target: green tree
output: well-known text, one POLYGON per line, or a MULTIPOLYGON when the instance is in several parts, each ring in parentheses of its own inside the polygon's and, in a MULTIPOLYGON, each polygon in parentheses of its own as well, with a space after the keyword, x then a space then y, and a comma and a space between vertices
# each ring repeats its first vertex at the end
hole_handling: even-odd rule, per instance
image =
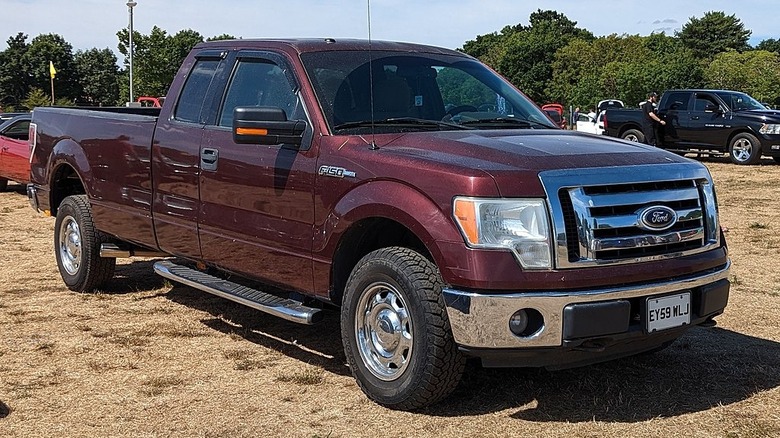
POLYGON ((761 50, 780 53, 780 40, 770 38, 762 41, 756 46, 756 50, 761 50))
POLYGON ((39 88, 32 88, 25 98, 21 102, 22 107, 27 110, 31 110, 36 107, 51 106, 51 96, 46 92, 39 88))
POLYGON ((556 53, 552 78, 548 83, 548 93, 558 101, 572 106, 591 109, 602 99, 617 98, 632 106, 644 99, 648 91, 660 91, 671 88, 701 87, 703 83, 703 74, 700 62, 693 56, 692 52, 681 45, 678 39, 661 34, 653 34, 646 37, 613 35, 598 38, 592 41, 574 40, 556 53))
POLYGON ((752 31, 745 29, 744 24, 734 15, 727 15, 720 11, 712 11, 704 14, 702 18, 691 17, 687 23, 676 34, 684 46, 692 50, 697 58, 710 59, 719 53, 729 50, 744 51, 750 49, 748 41, 752 31))
POLYGON ((23 59, 29 47, 27 41, 27 36, 21 32, 7 40, 8 47, 4 51, 0 52, 0 108, 13 108, 20 105, 27 95, 30 85, 30 77, 23 59))
POLYGON ((85 51, 77 51, 74 58, 82 91, 79 101, 87 105, 100 106, 118 105, 119 101, 119 69, 117 65, 117 59, 113 52, 107 48, 101 50, 95 48, 85 51))
MULTIPOLYGON (((167 34, 165 30, 155 26, 148 36, 135 31, 133 36, 134 52, 133 60, 134 64, 134 95, 139 96, 164 96, 177 72, 180 65, 189 52, 196 44, 203 42, 203 38, 198 32, 191 30, 183 30, 172 36, 167 34)), ((120 92, 122 99, 128 100, 129 66, 129 34, 126 28, 117 33, 119 40, 119 52, 125 56, 124 64, 125 70, 121 80, 120 92)))
POLYGON ((505 27, 500 34, 491 34, 480 36, 464 45, 463 51, 477 57, 492 66, 535 101, 541 103, 552 100, 547 93, 547 85, 553 73, 552 65, 556 51, 574 39, 592 40, 593 36, 590 32, 576 27, 576 22, 570 20, 563 14, 550 10, 538 10, 530 15, 530 25, 526 27, 521 25, 505 27))
POLYGON ((234 36, 229 34, 222 34, 213 37, 209 37, 206 41, 229 40, 238 39, 234 36))
POLYGON ((80 87, 71 46, 60 35, 52 34, 44 34, 34 37, 23 57, 23 61, 29 75, 29 88, 38 88, 44 90, 50 90, 50 60, 55 67, 57 72, 54 80, 55 90, 55 98, 61 97, 75 101, 80 95, 80 87))
POLYGON ((780 54, 763 50, 755 50, 742 53, 731 51, 718 54, 709 65, 705 74, 708 86, 712 88, 737 90, 744 92, 763 102, 770 102, 774 104, 780 104, 780 54))

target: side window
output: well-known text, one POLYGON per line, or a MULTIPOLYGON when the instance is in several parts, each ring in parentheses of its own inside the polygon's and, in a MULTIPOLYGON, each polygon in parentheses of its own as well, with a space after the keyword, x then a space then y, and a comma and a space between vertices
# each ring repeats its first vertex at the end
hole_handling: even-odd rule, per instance
POLYGON ((704 95, 697 95, 695 103, 694 111, 700 112, 704 112, 708 105, 718 105, 711 97, 704 95))
POLYGON ((180 121, 196 123, 200 122, 201 109, 203 105, 207 91, 216 71, 218 65, 220 61, 213 59, 206 59, 202 60, 198 60, 192 69, 180 95, 174 114, 174 118, 180 121))
POLYGON ((19 140, 28 140, 30 120, 25 120, 16 123, 9 128, 3 135, 7 137, 19 140))
POLYGON ((690 99, 692 94, 689 92, 674 92, 669 94, 668 99, 669 110, 673 110, 686 111, 688 108, 690 99))
POLYGON ((219 121, 219 126, 231 127, 233 120, 233 110, 237 107, 247 106, 270 107, 276 107, 284 110, 288 120, 300 117, 297 113, 298 105, 298 98, 286 77, 282 68, 268 60, 256 59, 241 59, 238 63, 226 93, 219 121))

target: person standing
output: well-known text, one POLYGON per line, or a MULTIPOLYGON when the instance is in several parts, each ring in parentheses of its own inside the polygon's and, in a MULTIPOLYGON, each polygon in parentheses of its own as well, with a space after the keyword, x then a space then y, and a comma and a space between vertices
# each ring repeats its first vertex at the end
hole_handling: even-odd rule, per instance
POLYGON ((659 124, 663 126, 667 123, 658 117, 655 110, 655 105, 657 101, 657 94, 654 92, 649 93, 646 101, 641 105, 643 113, 643 124, 642 128, 646 144, 656 146, 656 129, 659 124))
POLYGON ((572 129, 575 129, 576 131, 577 122, 580 112, 580 108, 578 107, 576 107, 572 115, 572 121, 571 126, 572 124, 572 129))

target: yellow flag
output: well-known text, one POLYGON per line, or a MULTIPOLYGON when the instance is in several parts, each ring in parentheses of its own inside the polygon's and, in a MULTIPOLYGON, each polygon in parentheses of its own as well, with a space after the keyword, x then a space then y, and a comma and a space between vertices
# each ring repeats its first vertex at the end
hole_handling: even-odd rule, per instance
POLYGON ((52 61, 50 61, 50 74, 51 78, 54 78, 57 72, 54 66, 52 61))

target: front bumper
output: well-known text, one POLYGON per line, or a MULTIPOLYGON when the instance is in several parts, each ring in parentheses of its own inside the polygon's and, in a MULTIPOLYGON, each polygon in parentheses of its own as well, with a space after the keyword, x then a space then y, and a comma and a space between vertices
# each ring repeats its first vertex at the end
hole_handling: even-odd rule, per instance
POLYGON ((652 338, 658 339, 676 331, 678 337, 684 327, 649 334, 643 331, 644 321, 641 309, 645 298, 685 291, 691 291, 691 325, 700 324, 721 313, 728 300, 730 261, 723 266, 704 273, 684 278, 652 283, 579 291, 547 291, 501 294, 467 292, 448 288, 443 291, 448 314, 455 342, 465 351, 480 351, 492 354, 528 349, 544 349, 557 347, 567 349, 577 348, 594 340, 652 338), (534 309, 543 317, 543 324, 539 330, 529 336, 517 336, 510 330, 509 321, 512 315, 520 309, 534 309))

